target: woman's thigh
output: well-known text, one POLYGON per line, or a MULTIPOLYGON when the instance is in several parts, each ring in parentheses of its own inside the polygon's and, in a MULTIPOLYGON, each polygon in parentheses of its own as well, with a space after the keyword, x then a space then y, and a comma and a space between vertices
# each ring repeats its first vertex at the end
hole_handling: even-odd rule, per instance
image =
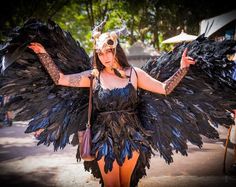
POLYGON ((123 164, 120 168, 120 172, 121 182, 122 186, 129 186, 131 177, 134 169, 136 165, 137 161, 139 157, 139 153, 137 151, 133 151, 133 154, 131 159, 126 158, 123 164))
POLYGON ((105 164, 104 157, 102 157, 98 162, 98 164, 103 180, 105 187, 113 186, 115 187, 119 187, 120 185, 120 167, 116 161, 116 159, 113 163, 113 166, 111 171, 108 171, 108 173, 105 173, 104 168, 105 164))

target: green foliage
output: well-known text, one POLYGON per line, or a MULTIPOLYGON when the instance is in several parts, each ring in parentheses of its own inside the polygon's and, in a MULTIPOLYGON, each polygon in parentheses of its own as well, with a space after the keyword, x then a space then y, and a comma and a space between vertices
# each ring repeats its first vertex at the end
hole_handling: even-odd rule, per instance
POLYGON ((197 0, 188 1, 188 0, 131 0, 128 1, 124 0, 63 0, 30 0, 26 1, 20 0, 13 0, 11 1, 5 1, 6 5, 2 6, 0 10, 1 15, 0 24, 0 40, 3 40, 6 33, 12 28, 23 24, 25 20, 31 17, 39 18, 45 21, 50 18, 60 25, 65 30, 69 31, 76 40, 84 47, 88 54, 92 52, 92 47, 91 32, 94 26, 101 22, 105 17, 106 15, 110 16, 104 29, 104 31, 112 30, 121 26, 124 19, 127 23, 127 27, 130 32, 130 37, 120 39, 121 43, 125 46, 133 45, 132 44, 137 41, 141 41, 146 44, 150 44, 158 50, 169 50, 174 46, 168 44, 164 45, 160 44, 163 40, 178 34, 183 28, 186 33, 198 35, 199 29, 199 22, 203 19, 218 15, 232 9, 233 4, 226 1, 223 7, 221 6, 216 7, 216 5, 213 1, 197 0))
POLYGON ((162 44, 161 42, 164 41, 163 34, 161 33, 158 35, 159 39, 160 43, 161 43, 160 46, 160 51, 166 51, 166 52, 170 51, 174 48, 174 44, 162 44))
POLYGON ((92 42, 90 41, 91 37, 91 28, 86 13, 86 7, 80 5, 74 2, 73 2, 64 7, 55 15, 53 19, 62 29, 67 31, 71 33, 74 38, 74 39, 78 40, 83 47, 84 48, 89 52, 89 49, 92 49, 92 42))

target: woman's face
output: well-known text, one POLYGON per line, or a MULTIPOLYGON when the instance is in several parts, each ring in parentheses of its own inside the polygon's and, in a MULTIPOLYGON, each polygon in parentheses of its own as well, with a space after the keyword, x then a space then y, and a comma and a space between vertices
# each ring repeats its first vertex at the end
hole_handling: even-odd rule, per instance
POLYGON ((115 57, 113 53, 112 49, 108 49, 103 52, 99 52, 98 54, 98 57, 102 64, 106 67, 113 67, 113 66, 115 62, 115 57))

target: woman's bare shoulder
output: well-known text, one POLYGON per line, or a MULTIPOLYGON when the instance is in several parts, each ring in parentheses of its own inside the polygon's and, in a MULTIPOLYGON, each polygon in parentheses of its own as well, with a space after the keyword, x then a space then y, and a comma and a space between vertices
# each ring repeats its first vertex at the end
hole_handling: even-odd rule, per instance
POLYGON ((138 67, 133 67, 137 74, 137 75, 141 76, 146 74, 147 73, 140 68, 138 67))

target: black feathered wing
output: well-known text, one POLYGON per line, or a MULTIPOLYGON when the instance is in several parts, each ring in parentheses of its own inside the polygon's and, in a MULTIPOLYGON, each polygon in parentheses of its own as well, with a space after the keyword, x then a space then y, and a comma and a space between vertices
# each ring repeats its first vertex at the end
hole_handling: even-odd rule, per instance
POLYGON ((10 36, 12 38, 1 48, 2 64, 1 62, 2 70, 0 86, 0 93, 6 95, 13 95, 15 100, 7 105, 8 109, 17 111, 16 120, 31 120, 25 133, 33 132, 41 128, 45 129, 38 138, 39 140, 38 144, 42 143, 46 145, 54 144, 55 151, 59 148, 64 148, 69 141, 70 134, 77 133, 78 129, 84 128, 87 116, 88 94, 88 89, 75 88, 59 86, 56 86, 45 69, 41 64, 35 53, 26 46, 32 42, 37 42, 42 44, 50 55, 55 63, 64 74, 78 73, 87 70, 91 69, 91 65, 90 60, 84 49, 72 37, 69 33, 64 31, 55 23, 49 20, 47 24, 38 20, 30 19, 20 28, 13 30, 10 36))
POLYGON ((218 125, 229 125, 233 123, 229 110, 236 106, 236 82, 232 76, 235 64, 227 59, 227 55, 235 52, 236 42, 234 41, 215 42, 200 36, 199 38, 188 44, 183 43, 178 46, 172 51, 153 60, 150 60, 141 68, 157 80, 164 81, 176 72, 179 67, 181 57, 183 52, 186 47, 188 48, 188 55, 195 59, 197 65, 191 66, 190 70, 185 78, 180 83, 170 95, 164 96, 152 93, 142 90, 139 93, 140 99, 139 112, 142 123, 146 129, 154 131, 152 138, 154 144, 154 148, 159 151, 161 156, 169 163, 173 161, 172 159, 173 151, 182 152, 180 153, 187 156, 188 141, 200 147, 202 146, 202 140, 201 135, 214 139, 218 137, 218 133, 214 127, 218 125))

